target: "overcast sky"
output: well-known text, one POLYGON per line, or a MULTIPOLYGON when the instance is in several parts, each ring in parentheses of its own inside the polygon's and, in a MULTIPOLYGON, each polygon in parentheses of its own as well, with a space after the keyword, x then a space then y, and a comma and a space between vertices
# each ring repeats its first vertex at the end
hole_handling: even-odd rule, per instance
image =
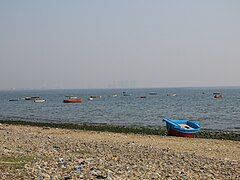
POLYGON ((200 0, 196 1, 190 0, 0 0, 0 89, 23 88, 115 88, 126 87, 130 88, 153 87, 183 87, 216 86, 240 86, 240 0, 200 0))

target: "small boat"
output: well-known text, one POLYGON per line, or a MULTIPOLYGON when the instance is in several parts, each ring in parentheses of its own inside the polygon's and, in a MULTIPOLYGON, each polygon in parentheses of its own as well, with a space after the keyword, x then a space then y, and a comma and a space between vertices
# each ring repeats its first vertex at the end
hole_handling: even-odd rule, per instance
POLYGON ((195 121, 183 120, 181 120, 165 119, 167 118, 163 119, 163 122, 166 122, 166 124, 168 135, 173 136, 183 137, 187 137, 191 138, 195 137, 196 133, 198 133, 200 130, 200 126, 199 122, 195 121))
POLYGON ((89 97, 88 100, 93 101, 94 99, 95 98, 89 97))
POLYGON ((74 96, 64 96, 70 99, 78 99, 78 97, 74 96))
POLYGON ((149 92, 149 95, 157 95, 157 93, 155 92, 149 92))
POLYGON ((223 97, 223 95, 219 92, 215 92, 217 93, 213 93, 213 98, 218 99, 222 99, 223 97))
POLYGON ((146 98, 146 96, 140 96, 141 100, 142 99, 146 98))
POLYGON ((23 99, 28 100, 33 100, 41 98, 38 96, 33 96, 31 97, 26 97, 23 99))
POLYGON ((123 96, 130 96, 132 95, 124 91, 123 94, 123 96))
POLYGON ((43 103, 47 100, 41 99, 35 99, 34 102, 37 103, 43 103))
POLYGON ((82 103, 83 101, 83 99, 81 98, 73 98, 75 99, 70 98, 68 99, 66 99, 62 102, 65 103, 82 103))
POLYGON ((103 97, 99 96, 91 96, 87 99, 91 101, 95 99, 101 99, 103 97))
POLYGON ((26 97, 23 99, 27 100, 31 100, 31 97, 26 97))
POLYGON ((19 99, 11 99, 8 101, 19 101, 19 99))
POLYGON ((167 96, 170 96, 174 97, 178 94, 173 93, 175 94, 167 94, 167 96))

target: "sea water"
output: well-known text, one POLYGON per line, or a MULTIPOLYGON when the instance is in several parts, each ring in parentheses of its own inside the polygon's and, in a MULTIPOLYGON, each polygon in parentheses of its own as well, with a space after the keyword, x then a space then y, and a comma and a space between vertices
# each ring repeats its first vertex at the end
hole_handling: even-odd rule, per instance
POLYGON ((184 119, 195 120, 199 121, 204 129, 234 131, 240 131, 240 88, 163 88, 161 89, 91 89, 57 90, 22 90, 0 91, 0 119, 5 120, 22 120, 38 122, 71 123, 82 124, 82 123, 95 124, 102 124, 126 126, 149 127, 157 127, 164 126, 162 118, 184 119), (84 102, 80 104, 69 104, 63 103, 66 95, 78 96, 83 98, 84 102), (39 96, 47 101, 44 103, 35 103, 30 100, 8 101, 11 99, 23 98, 30 96, 39 96), (221 92, 225 96, 221 99, 213 99, 213 92, 221 92), (92 95, 100 96, 102 97, 91 101, 87 99, 92 95), (124 96, 122 91, 125 91, 129 96, 124 96), (149 92, 156 92, 156 95, 150 95, 149 92), (146 98, 141 98, 141 96, 146 96, 146 98))

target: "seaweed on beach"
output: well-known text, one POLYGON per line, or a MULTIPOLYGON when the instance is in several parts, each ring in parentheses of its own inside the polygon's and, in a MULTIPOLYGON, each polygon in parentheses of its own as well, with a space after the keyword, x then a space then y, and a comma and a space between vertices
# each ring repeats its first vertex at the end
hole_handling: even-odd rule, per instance
MULTIPOLYGON (((152 127, 135 127, 119 126, 103 124, 83 124, 63 123, 55 123, 41 122, 21 121, 17 121, 0 120, 0 123, 5 124, 22 125, 26 125, 42 127, 56 128, 69 129, 81 130, 94 131, 106 132, 123 133, 130 134, 128 133, 138 134, 151 135, 155 135, 166 136, 167 134, 165 128, 161 127, 154 128, 152 127)), ((218 131, 204 130, 195 136, 198 138, 213 139, 229 140, 240 141, 240 133, 238 132, 222 131, 218 131)))

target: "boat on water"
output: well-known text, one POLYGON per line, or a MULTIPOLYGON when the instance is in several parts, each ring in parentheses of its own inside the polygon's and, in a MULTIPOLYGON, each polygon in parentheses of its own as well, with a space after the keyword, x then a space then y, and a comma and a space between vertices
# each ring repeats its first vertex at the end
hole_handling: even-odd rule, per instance
POLYGON ((167 94, 167 96, 170 96, 174 97, 178 94, 173 93, 175 94, 167 94))
POLYGON ((35 99, 34 102, 37 103, 43 103, 47 100, 41 99, 35 99))
POLYGON ((90 96, 88 99, 88 100, 93 101, 95 99, 101 99, 103 97, 99 96, 90 96))
POLYGON ((78 99, 78 97, 74 96, 64 96, 67 97, 69 99, 78 99))
POLYGON ((157 93, 155 92, 149 92, 149 95, 157 95, 157 93))
POLYGON ((41 98, 38 96, 33 96, 31 97, 26 97, 23 99, 28 100, 33 100, 41 98))
POLYGON ((214 92, 216 93, 213 93, 213 98, 218 99, 222 99, 223 97, 222 93, 218 92, 214 92))
POLYGON ((200 126, 199 122, 195 121, 183 120, 177 120, 164 118, 163 121, 164 122, 166 122, 166 124, 168 135, 172 136, 185 137, 193 138, 199 131, 200 133, 200 126))
POLYGON ((8 101, 19 101, 19 99, 11 99, 8 101))
POLYGON ((130 96, 132 95, 124 91, 123 94, 123 96, 130 96))
POLYGON ((81 98, 71 98, 63 100, 63 103, 82 103, 83 101, 83 99, 81 98))

